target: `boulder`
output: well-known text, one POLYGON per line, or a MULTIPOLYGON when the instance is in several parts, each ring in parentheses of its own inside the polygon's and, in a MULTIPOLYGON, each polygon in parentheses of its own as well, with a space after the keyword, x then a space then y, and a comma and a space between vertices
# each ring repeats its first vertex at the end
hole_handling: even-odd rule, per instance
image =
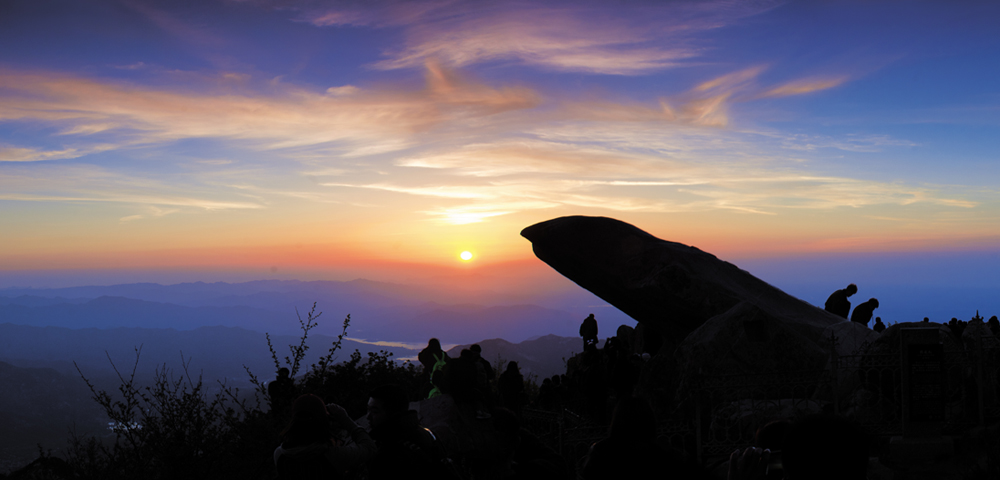
POLYGON ((710 430, 714 431, 714 437, 734 439, 742 439, 748 444, 753 443, 757 429, 775 420, 786 420, 813 414, 819 414, 823 412, 823 405, 817 401, 793 398, 791 399, 775 399, 771 400, 743 399, 716 405, 710 415, 710 430))
POLYGON ((659 239, 627 223, 604 217, 571 216, 558 218, 533 225, 522 230, 521 235, 530 240, 536 256, 570 279, 648 327, 660 331, 674 346, 711 318, 724 313, 741 303, 747 303, 769 313, 803 336, 817 340, 828 326, 845 320, 787 294, 733 265, 694 247, 659 239))
POLYGON ((825 368, 829 359, 829 340, 818 334, 810 337, 802 334, 799 329, 789 327, 784 320, 773 312, 747 302, 741 302, 726 312, 708 319, 703 325, 685 338, 675 351, 682 384, 686 384, 689 377, 701 375, 750 375, 803 370, 817 372, 825 368))
POLYGON ((638 321, 642 330, 656 333, 662 340, 660 354, 674 357, 678 367, 690 374, 740 374, 824 368, 829 354, 829 340, 823 337, 829 327, 848 321, 789 295, 733 265, 694 247, 659 239, 630 224, 604 217, 571 216, 552 219, 526 228, 520 233, 530 241, 537 257, 574 282, 598 296, 638 321))
POLYGON ((869 328, 865 325, 854 322, 842 322, 830 326, 823 332, 823 337, 828 339, 832 336, 836 338, 836 351, 839 356, 851 356, 860 354, 876 341, 880 335, 869 328))
MULTIPOLYGON (((824 333, 824 339, 835 339, 836 351, 839 360, 836 370, 831 373, 836 374, 835 381, 836 390, 823 391, 823 396, 843 400, 862 387, 861 378, 858 373, 858 368, 865 353, 871 349, 880 335, 863 324, 854 322, 843 322, 829 326, 824 333)), ((828 364, 828 369, 832 369, 832 364, 828 364)))

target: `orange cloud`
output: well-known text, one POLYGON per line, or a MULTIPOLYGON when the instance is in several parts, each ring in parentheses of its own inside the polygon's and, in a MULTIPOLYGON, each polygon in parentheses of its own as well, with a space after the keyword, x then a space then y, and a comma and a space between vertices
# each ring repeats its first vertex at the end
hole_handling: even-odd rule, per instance
MULTIPOLYGON (((428 64, 428 88, 414 91, 355 91, 348 95, 332 95, 285 86, 272 95, 252 95, 236 93, 208 94, 163 90, 48 73, 0 72, 0 87, 8 91, 0 105, 0 120, 40 120, 64 126, 63 135, 76 137, 104 133, 116 133, 120 145, 202 137, 235 138, 257 143, 264 148, 281 148, 328 144, 335 141, 377 152, 391 151, 402 146, 399 139, 447 121, 458 121, 532 107, 540 101, 537 94, 524 87, 495 88, 467 80, 440 66, 428 64)), ((21 161, 51 158, 70 158, 91 152, 94 148, 35 153, 15 146, 3 150, 4 157, 21 161)))
POLYGON ((739 88, 744 87, 750 82, 758 77, 766 68, 762 66, 755 66, 739 71, 721 76, 711 80, 702 83, 691 89, 695 92, 705 92, 713 90, 722 90, 723 92, 730 93, 739 88))
POLYGON ((768 90, 761 94, 760 97, 778 97, 807 94, 836 87, 846 82, 849 78, 845 76, 822 79, 807 79, 790 82, 768 90))
POLYGON ((0 162, 30 162, 74 158, 90 154, 114 149, 116 145, 101 144, 85 147, 76 147, 66 148, 59 150, 43 150, 31 148, 7 146, 0 146, 0 162))

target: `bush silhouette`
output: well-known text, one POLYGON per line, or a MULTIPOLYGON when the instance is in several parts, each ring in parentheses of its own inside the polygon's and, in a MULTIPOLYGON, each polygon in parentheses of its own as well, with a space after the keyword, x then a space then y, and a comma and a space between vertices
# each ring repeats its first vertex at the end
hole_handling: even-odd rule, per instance
MULTIPOLYGON (((135 375, 141 353, 141 346, 136 348, 136 360, 131 372, 123 373, 112 363, 120 382, 116 393, 100 390, 76 367, 110 422, 110 434, 105 438, 72 438, 64 461, 47 452, 41 452, 39 459, 6 478, 143 479, 216 479, 223 478, 269 479, 275 476, 272 454, 279 442, 278 433, 288 420, 278 412, 271 412, 264 382, 247 368, 247 373, 255 389, 248 395, 220 381, 212 393, 200 376, 192 376, 182 356, 182 372, 177 375, 165 366, 158 368, 150 385, 142 386, 135 375)), ((281 360, 268 334, 266 340, 277 369, 286 364, 300 393, 312 393, 345 407, 353 419, 365 415, 368 391, 381 384, 397 383, 415 395, 419 369, 410 362, 397 363, 387 351, 369 352, 366 358, 356 349, 347 361, 336 363, 336 356, 350 323, 349 314, 343 322, 343 330, 326 354, 296 379, 308 349, 307 338, 320 316, 314 304, 306 319, 299 318, 302 334, 298 345, 290 345, 290 354, 281 360)))

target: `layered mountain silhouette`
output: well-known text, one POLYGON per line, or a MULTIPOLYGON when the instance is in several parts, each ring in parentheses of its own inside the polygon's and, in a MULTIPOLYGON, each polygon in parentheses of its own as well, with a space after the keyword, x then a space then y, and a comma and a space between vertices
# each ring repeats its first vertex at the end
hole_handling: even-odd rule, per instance
POLYGON ((296 308, 303 316, 315 301, 325 313, 316 332, 332 335, 338 335, 343 317, 350 313, 353 320, 349 334, 353 337, 374 340, 420 343, 435 335, 448 344, 473 342, 485 338, 502 338, 514 342, 546 334, 575 336, 578 323, 588 313, 597 312, 599 320, 607 322, 608 331, 631 320, 589 293, 538 297, 542 304, 508 301, 494 304, 474 303, 475 297, 439 291, 424 297, 429 288, 357 280, 349 282, 264 281, 240 283, 193 283, 173 285, 136 284, 48 289, 14 288, 0 289, 0 323, 77 328, 111 328, 124 327, 192 329, 204 326, 227 326, 277 334, 297 335, 296 308))

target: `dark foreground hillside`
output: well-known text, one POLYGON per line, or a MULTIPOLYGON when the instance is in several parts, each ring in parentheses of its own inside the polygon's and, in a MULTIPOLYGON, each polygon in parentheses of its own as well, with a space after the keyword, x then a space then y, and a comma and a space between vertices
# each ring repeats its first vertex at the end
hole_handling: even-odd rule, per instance
MULTIPOLYGON (((254 390, 244 365, 265 381, 273 380, 275 367, 264 334, 234 327, 203 327, 192 330, 125 328, 99 329, 78 329, 0 324, 0 413, 0 429, 11 434, 0 436, 0 473, 24 465, 38 456, 38 445, 57 452, 64 450, 72 432, 82 436, 113 436, 108 427, 109 417, 95 401, 73 363, 99 388, 114 393, 121 383, 111 366, 109 358, 126 374, 135 366, 137 383, 144 385, 151 383, 157 371, 165 366, 177 374, 182 371, 182 354, 193 376, 205 378, 205 393, 214 394, 222 387, 216 381, 225 381, 227 386, 239 388, 245 394, 254 390), (135 365, 136 347, 142 347, 139 363, 135 365)), ((571 356, 580 341, 552 335, 516 344, 497 339, 481 342, 487 355, 523 362, 523 373, 546 377, 564 370, 563 358, 571 356)), ((400 346, 373 346, 344 338, 336 357, 338 361, 350 360, 350 352, 358 348, 364 357, 370 351, 386 350, 396 359, 416 357, 417 351, 400 346)), ((338 338, 309 334, 310 349, 302 359, 304 365, 314 364, 338 338)), ((288 346, 299 344, 299 337, 282 335, 271 337, 281 357, 289 353, 288 346)))

